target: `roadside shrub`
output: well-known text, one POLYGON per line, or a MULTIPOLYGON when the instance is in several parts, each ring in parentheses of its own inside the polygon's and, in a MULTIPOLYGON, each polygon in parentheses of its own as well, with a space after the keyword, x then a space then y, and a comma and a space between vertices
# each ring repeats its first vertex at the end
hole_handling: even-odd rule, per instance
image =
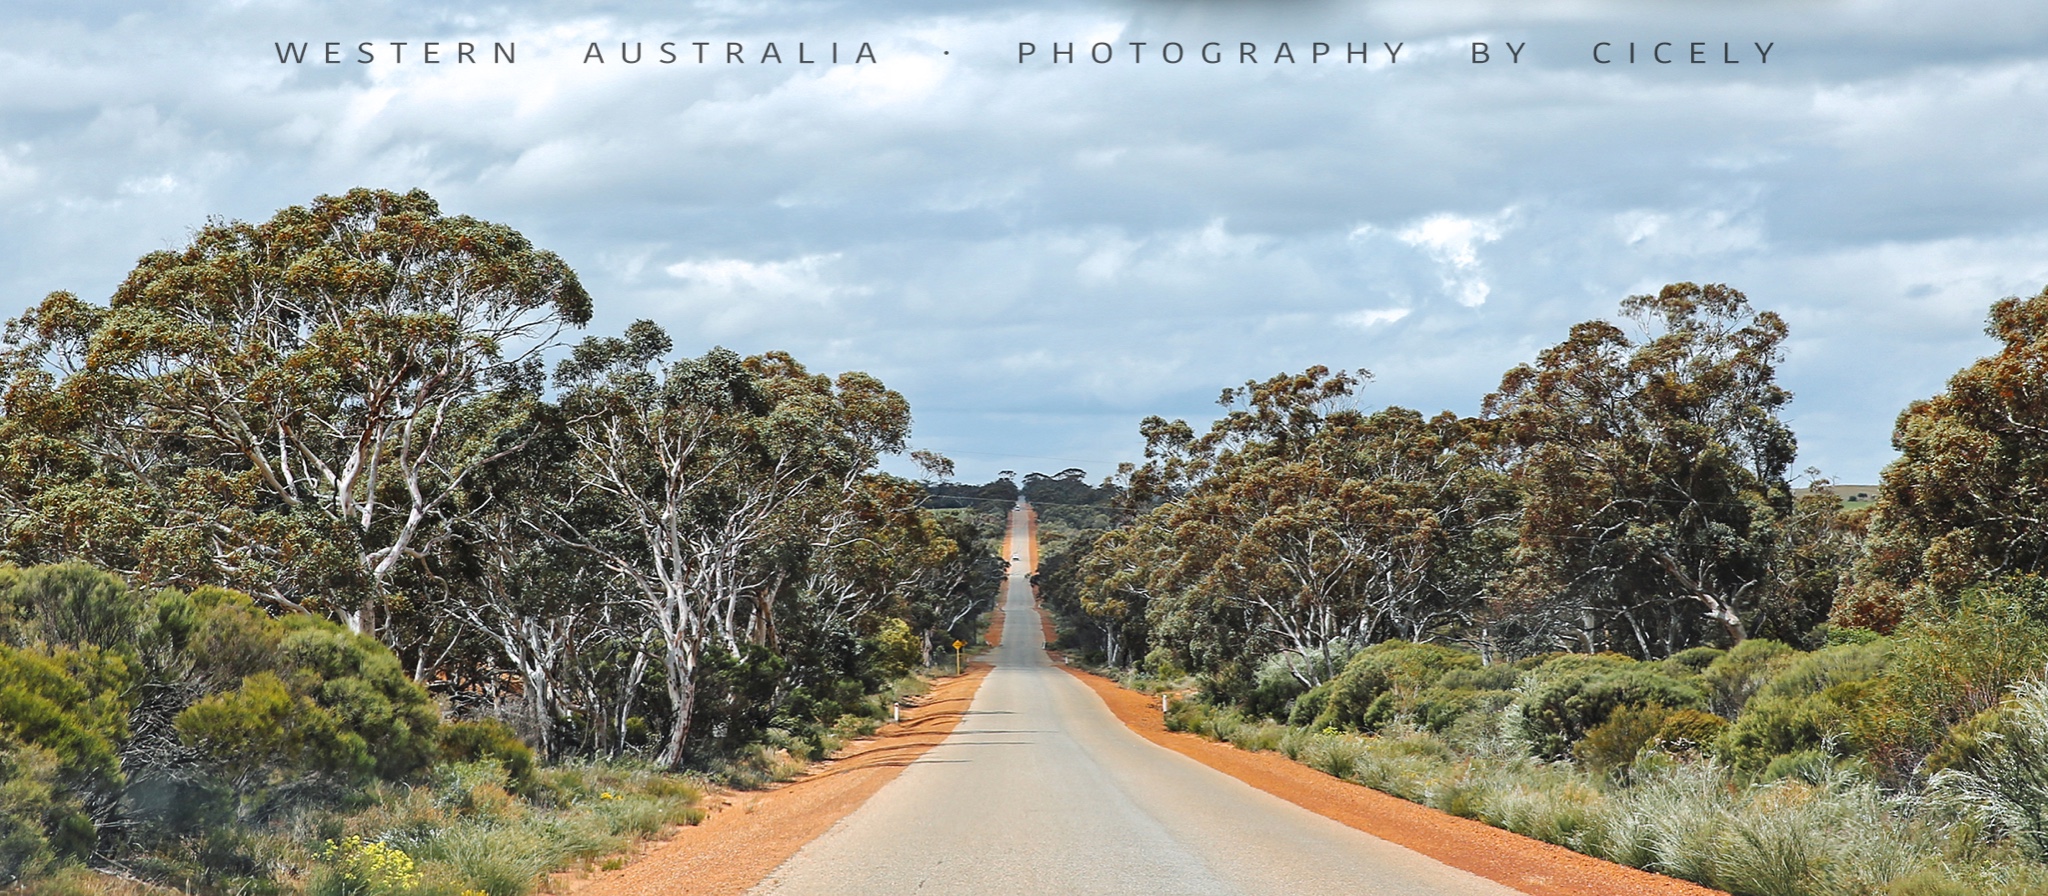
POLYGON ((333 623, 304 615, 281 619, 288 632, 279 644, 280 674, 291 682, 293 689, 334 714, 348 732, 362 738, 368 747, 371 771, 387 780, 403 779, 424 770, 436 754, 435 736, 440 713, 425 690, 405 674, 395 655, 374 639, 349 632, 333 623))
POLYGON ((2026 736, 2018 727, 2018 720, 2009 705, 1989 709, 1950 729, 1939 746, 1927 757, 1922 766, 1922 772, 1929 775, 1950 769, 1975 770, 1981 762, 1997 752, 2009 738, 2026 736))
POLYGON ((58 785, 59 757, 52 751, 40 747, 19 745, 0 749, 0 887, 45 874, 59 859, 59 847, 51 842, 54 833, 62 845, 62 853, 82 858, 79 847, 90 847, 91 823, 75 804, 67 804, 58 785))
POLYGON ((1855 720, 1891 657, 1888 642, 1848 644, 1826 648, 1794 659, 1767 682, 1745 704, 1743 712, 1715 739, 1714 752, 1739 770, 1749 774, 1761 773, 1776 757, 1822 748, 1831 743, 1838 749, 1853 749, 1856 744, 1853 734, 1855 720))
POLYGON ((1642 706, 1620 706, 1614 709, 1607 720, 1589 730, 1573 747, 1573 756, 1590 771, 1599 776, 1612 776, 1626 772, 1644 748, 1653 744, 1672 712, 1662 705, 1650 704, 1642 706))
MULTIPOLYGON (((1512 702, 1515 695, 1509 690, 1485 690, 1439 686, 1426 689, 1416 695, 1408 708, 1409 717, 1416 726, 1437 733, 1447 732, 1460 721, 1474 714, 1492 716, 1512 702)), ((1453 676, 1445 676, 1447 681, 1453 676)))
POLYGON ((1656 666, 1612 655, 1564 656, 1546 663, 1534 673, 1536 681, 1518 700, 1522 732, 1537 756, 1560 760, 1570 755, 1572 745, 1602 723, 1618 708, 1658 705, 1671 709, 1705 709, 1706 697, 1698 687, 1656 671, 1656 666))
POLYGON ((1660 662, 1663 671, 1673 677, 1682 678, 1703 673, 1706 669, 1726 655, 1727 651, 1718 648, 1703 646, 1697 646, 1674 653, 1660 662))
POLYGON ((1323 688, 1335 680, 1361 650, 1360 644, 1337 638, 1317 648, 1289 649, 1274 653, 1259 663, 1252 676, 1251 685, 1243 701, 1244 709, 1272 719, 1290 718, 1302 695, 1313 688, 1323 688))
POLYGON ((522 742, 510 726, 499 720, 469 720, 442 725, 438 732, 439 755, 446 761, 459 763, 496 762, 503 770, 513 791, 526 795, 534 786, 535 757, 532 749, 522 742))
POLYGON ((81 649, 57 648, 55 654, 0 645, 0 884, 32 873, 59 859, 84 859, 93 854, 97 833, 91 809, 107 807, 117 799, 126 780, 115 752, 127 735, 129 668, 121 656, 92 646, 81 649))
POLYGON ((1968 768, 1948 768, 1933 775, 1928 782, 1931 795, 1966 816, 1975 818, 1996 833, 2016 840, 2036 860, 2048 860, 2048 681, 2037 679, 2018 685, 2002 725, 2005 731, 1988 736, 1968 768))
POLYGON ((394 846, 356 836, 352 836, 336 841, 329 841, 318 855, 324 864, 308 887, 309 896, 399 896, 422 881, 419 868, 412 856, 394 846))
POLYGON ((140 602, 132 598, 121 578, 79 562, 22 569, 0 564, 0 642, 21 648, 33 644, 97 647, 106 650, 130 649, 137 639, 140 602))
POLYGON ((524 814, 525 804, 511 793, 509 777, 503 766, 492 759, 476 762, 447 764, 437 768, 434 783, 436 803, 458 815, 493 820, 514 819, 524 814))
POLYGON ((1656 733, 1654 741, 1657 747, 1671 753, 1688 754, 1700 752, 1715 742, 1719 735, 1729 724, 1727 720, 1714 714, 1692 710, 1677 710, 1667 715, 1656 733))
POLYGON ((1877 677, 1886 671, 1892 661, 1892 642, 1888 640, 1833 645, 1799 656, 1775 674, 1758 691, 1756 696, 1767 697, 1800 698, 1815 695, 1837 684, 1866 681, 1877 677))
POLYGON ((1950 611, 1909 620, 1896 631, 1893 664, 1876 696, 1871 711, 1856 721, 1854 732, 1871 758, 1895 776, 1903 777, 1939 745, 1948 729, 2000 704, 2015 684, 2038 675, 2048 659, 2048 579, 2030 575, 2010 578, 1966 591, 1950 611))
POLYGON ((1715 659, 1700 672, 1701 680, 1707 691, 1711 710, 1724 718, 1735 719, 1746 703, 1771 679, 1800 655, 1798 651, 1780 642, 1766 639, 1748 639, 1738 644, 1715 659))
POLYGON ((880 622, 875 633, 867 638, 874 653, 875 672, 882 677, 891 679, 904 676, 923 665, 922 644, 907 622, 896 617, 887 617, 880 622))
POLYGON ((1289 724, 1302 727, 1311 726, 1327 709, 1334 684, 1327 682, 1296 697, 1288 715, 1289 724))
POLYGON ((1335 727, 1371 732, 1400 716, 1414 696, 1438 682, 1446 673, 1459 669, 1478 669, 1482 663, 1473 653, 1439 645, 1386 641, 1358 652, 1331 683, 1328 700, 1312 724, 1316 727, 1335 727))
POLYGON ((1509 664, 1497 662, 1493 664, 1477 667, 1457 667, 1446 672, 1436 681, 1436 686, 1449 690, 1500 691, 1512 690, 1517 684, 1522 671, 1509 664))

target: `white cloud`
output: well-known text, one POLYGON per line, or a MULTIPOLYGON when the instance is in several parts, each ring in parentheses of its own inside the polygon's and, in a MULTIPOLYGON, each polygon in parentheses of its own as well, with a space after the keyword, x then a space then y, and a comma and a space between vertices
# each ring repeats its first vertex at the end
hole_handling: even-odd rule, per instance
POLYGON ((840 300, 870 295, 870 288, 841 281, 834 270, 843 264, 842 254, 829 252, 776 261, 754 261, 738 258, 715 258, 681 261, 666 266, 663 270, 681 286, 671 291, 655 290, 666 314, 673 315, 699 334, 718 340, 780 331, 810 341, 844 336, 849 310, 839 307, 840 300))
POLYGON ((1382 308, 1378 309, 1364 309, 1340 315, 1336 319, 1338 323, 1362 330, 1368 330, 1375 326, 1397 322, 1409 316, 1412 310, 1408 308, 1382 308))
POLYGON ((1900 396, 1927 393, 1983 348, 1982 311, 1992 298, 2039 289, 2048 210, 2048 156, 2038 152, 2040 109, 2048 96, 2048 8, 1993 0, 1868 0, 1813 17, 1783 4, 1737 3, 1714 11, 1714 29, 1778 41, 1770 65, 1593 67, 1584 42, 1670 35, 1690 16, 1673 4, 1583 0, 1535 11, 1503 0, 1316 4, 986 4, 751 2, 607 5, 601 14, 518 0, 497 5, 253 4, 233 10, 155 1, 113 7, 16 4, 0 10, 0 135, 1 318, 52 288, 106 297, 142 252, 179 245, 212 214, 248 220, 352 186, 429 189, 445 210, 509 224, 574 264, 597 301, 596 333, 654 316, 687 348, 788 349, 816 369, 869 368, 913 399, 921 435, 988 452, 1061 454, 1036 443, 1131 457, 1141 415, 1203 416, 1219 387, 1314 364, 1375 369, 1371 400, 1468 411, 1504 370, 1631 293, 1679 279, 1731 282, 1795 327, 1782 380, 1817 425, 1799 430, 1804 462, 1847 476, 1874 476, 1900 396), (1350 32, 1407 43, 1398 65, 1095 65, 1084 60, 1091 41, 1282 40, 1350 32), (701 39, 765 42, 872 41, 878 66, 579 64, 584 44, 701 39), (262 57, 291 34, 386 40, 517 39, 517 66, 283 66, 262 57), (1468 39, 1528 41, 1522 63, 1470 64, 1468 39), (1051 42, 1075 41, 1084 61, 1051 63, 1051 42), (1040 56, 1018 65, 1016 41, 1036 40, 1040 56), (1887 359, 1881 384, 1866 374, 1871 357, 1887 359))
POLYGON ((1468 307, 1483 305, 1491 292, 1478 255, 1480 246, 1500 240, 1515 209, 1510 207, 1492 216, 1481 218, 1442 213, 1430 216, 1399 231, 1394 236, 1403 243, 1421 249, 1441 266, 1443 288, 1458 302, 1468 307))
POLYGON ((720 258, 678 262, 664 267, 666 273, 693 286, 720 293, 757 296, 797 298, 823 302, 848 289, 829 282, 822 275, 823 269, 841 258, 839 253, 807 255, 783 261, 754 262, 736 258, 720 258))
POLYGON ((1725 209, 1693 209, 1674 211, 1632 209, 1614 215, 1613 226, 1621 241, 1630 247, 1656 255, 1690 258, 1756 250, 1765 247, 1763 227, 1748 214, 1725 209))

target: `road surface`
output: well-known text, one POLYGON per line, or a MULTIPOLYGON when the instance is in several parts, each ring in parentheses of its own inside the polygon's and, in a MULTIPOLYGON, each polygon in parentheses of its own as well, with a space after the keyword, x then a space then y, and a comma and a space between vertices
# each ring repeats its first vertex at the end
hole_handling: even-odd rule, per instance
POLYGON ((1051 664, 1026 576, 1032 556, 1021 509, 1010 518, 1011 572, 1006 586, 1005 625, 991 671, 959 728, 858 809, 804 848, 750 892, 780 896, 906 894, 1021 896, 1176 896, 1195 894, 1516 896, 1516 892, 1324 818, 1139 738, 1117 720, 1085 685, 1051 664))

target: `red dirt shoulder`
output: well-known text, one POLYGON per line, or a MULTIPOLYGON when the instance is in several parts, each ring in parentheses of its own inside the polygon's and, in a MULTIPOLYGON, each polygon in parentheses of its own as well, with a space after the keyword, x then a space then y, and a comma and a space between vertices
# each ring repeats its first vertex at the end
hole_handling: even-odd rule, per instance
POLYGON ((1353 828, 1533 896, 1727 896, 1700 885, 1612 863, 1394 797, 1320 772, 1277 753, 1255 752, 1166 729, 1157 697, 1133 691, 1103 677, 1066 667, 1103 699, 1114 715, 1140 736, 1262 790, 1353 828))

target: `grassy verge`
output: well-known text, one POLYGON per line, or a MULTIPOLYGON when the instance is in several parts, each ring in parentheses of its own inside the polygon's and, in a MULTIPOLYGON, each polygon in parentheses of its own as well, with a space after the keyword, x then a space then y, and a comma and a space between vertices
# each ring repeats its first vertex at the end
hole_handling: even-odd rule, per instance
POLYGON ((804 773, 811 764, 828 757, 853 740, 871 735, 890 719, 892 704, 929 691, 929 678, 953 673, 949 645, 943 665, 892 680, 880 690, 864 697, 828 725, 788 722, 786 727, 770 727, 763 732, 759 741, 712 761, 702 774, 710 784, 743 790, 757 789, 771 784, 790 780, 804 773))
MULTIPOLYGON (((635 763, 592 763, 538 769, 525 783, 516 785, 496 761, 440 765, 426 783, 377 785, 350 809, 307 810, 258 826, 224 826, 206 831, 186 846, 198 853, 232 847, 251 863, 227 881, 199 870, 178 889, 143 883, 136 879, 180 880, 177 855, 145 855, 125 867, 72 867, 13 888, 24 896, 142 896, 154 893, 306 894, 310 896, 527 896, 543 886, 548 873, 623 865, 623 854, 637 841, 704 818, 702 782, 635 763)), ((184 857, 195 869, 208 867, 204 855, 184 857)))
POLYGON ((1596 776, 1572 764, 1531 758, 1525 747, 1491 731, 1461 741, 1396 725, 1372 737, 1259 721, 1194 700, 1174 702, 1167 726, 1254 750, 1275 751, 1326 773, 1421 804, 1611 861, 1693 881, 1746 896, 1845 896, 1877 893, 1910 896, 2048 893, 2048 869, 1911 796, 1889 795, 1873 782, 1850 771, 1817 765, 1809 775, 1748 784, 1711 759, 1673 755, 1638 763, 1626 781, 1596 776))

